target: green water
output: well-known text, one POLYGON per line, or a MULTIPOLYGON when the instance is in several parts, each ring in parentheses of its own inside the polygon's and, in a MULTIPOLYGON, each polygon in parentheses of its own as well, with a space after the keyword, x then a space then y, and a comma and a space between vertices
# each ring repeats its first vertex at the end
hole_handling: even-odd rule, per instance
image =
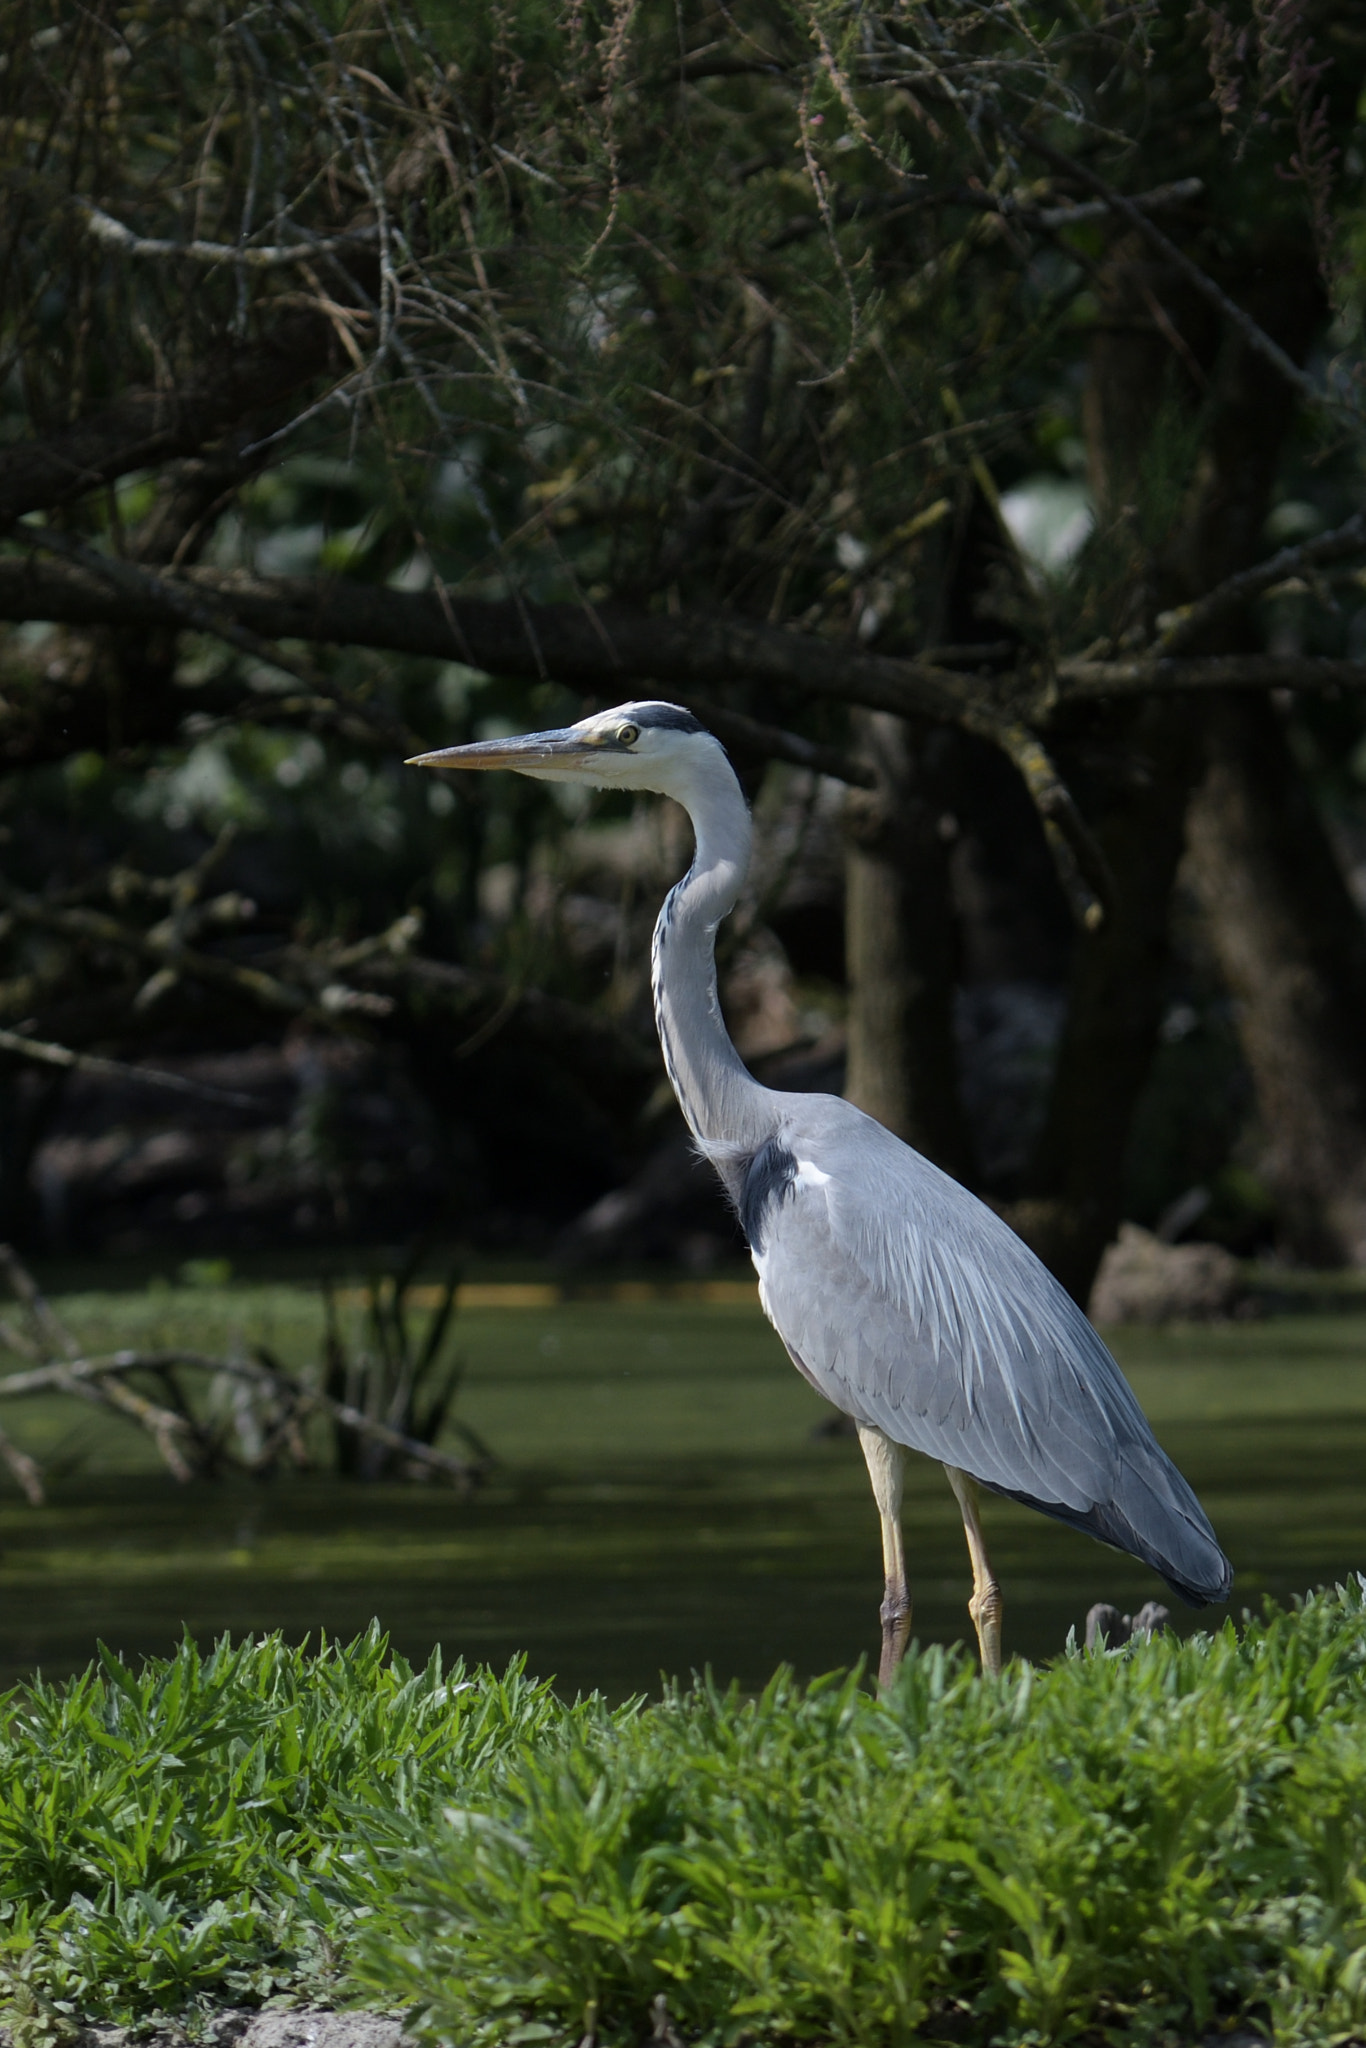
MULTIPOLYGON (((176 1486, 141 1436, 68 1402, 5 1403, 0 1422, 51 1466, 52 1504, 38 1511, 0 1494, 0 1678, 80 1667, 99 1638, 126 1652, 165 1651, 184 1625, 204 1641, 224 1630, 352 1634, 376 1615, 409 1657, 443 1650, 499 1664, 517 1651, 568 1691, 599 1686, 616 1697, 706 1665, 753 1688, 784 1660, 810 1675, 874 1650, 881 1583, 877 1524, 856 1441, 812 1438, 827 1410, 797 1376, 755 1307, 669 1303, 624 1306, 582 1303, 546 1310, 471 1311, 460 1318, 469 1368, 460 1410, 502 1457, 495 1477, 470 1501, 439 1488, 342 1485, 319 1475, 176 1486)), ((1366 1317, 1320 1315, 1208 1330, 1116 1333, 1115 1348, 1162 1440, 1199 1492, 1238 1571, 1234 1610, 1366 1567, 1366 1317)), ((1057 1652, 1096 1599, 1130 1610, 1164 1590, 1143 1568, 1027 1510, 989 1500, 986 1530, 1006 1600, 1007 1647, 1039 1657, 1057 1652)), ((182 1341, 211 1349, 262 1336, 297 1364, 315 1354, 318 1301, 302 1289, 260 1287, 70 1298, 61 1307, 86 1345, 182 1341)), ((956 1508, 939 1467, 913 1460, 905 1518, 920 1637, 969 1640, 967 1560, 956 1508)))

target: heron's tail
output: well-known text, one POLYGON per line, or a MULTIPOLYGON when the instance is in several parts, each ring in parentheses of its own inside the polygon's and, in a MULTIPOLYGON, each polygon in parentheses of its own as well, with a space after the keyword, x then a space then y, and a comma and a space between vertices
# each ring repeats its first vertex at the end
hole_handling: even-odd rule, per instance
POLYGON ((1126 1465, 1114 1499, 1076 1508, 983 1482, 994 1491, 1085 1532, 1149 1565, 1185 1603, 1196 1608, 1227 1601, 1234 1574, 1195 1495, 1176 1469, 1154 1443, 1157 1462, 1149 1471, 1126 1465))

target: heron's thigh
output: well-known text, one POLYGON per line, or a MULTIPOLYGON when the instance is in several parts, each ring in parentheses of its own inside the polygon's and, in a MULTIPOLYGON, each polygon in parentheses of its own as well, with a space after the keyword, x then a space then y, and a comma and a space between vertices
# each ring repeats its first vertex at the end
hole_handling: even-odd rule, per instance
POLYGON ((858 1433, 878 1511, 884 1521, 899 1521, 903 1492, 905 1449, 873 1424, 858 1423, 858 1433))

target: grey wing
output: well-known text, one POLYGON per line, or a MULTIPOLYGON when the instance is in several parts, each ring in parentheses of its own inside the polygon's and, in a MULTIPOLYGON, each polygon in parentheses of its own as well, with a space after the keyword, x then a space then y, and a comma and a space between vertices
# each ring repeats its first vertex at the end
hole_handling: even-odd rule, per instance
POLYGON ((1232 1571, 1193 1492, 1159 1446, 1122 1373, 1082 1312, 1012 1230, 975 1198, 868 1118, 836 1099, 807 1097, 753 1164, 747 1226, 765 1310, 805 1375, 840 1408, 909 1447, 964 1470, 992 1490, 1037 1507, 1147 1561, 1193 1605, 1227 1597, 1232 1571))

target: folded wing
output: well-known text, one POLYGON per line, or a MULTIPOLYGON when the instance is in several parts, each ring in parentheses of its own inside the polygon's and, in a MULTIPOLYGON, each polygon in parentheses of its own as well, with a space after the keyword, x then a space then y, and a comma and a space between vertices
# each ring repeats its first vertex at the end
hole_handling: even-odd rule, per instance
POLYGON ((1010 1228, 974 1197, 871 1120, 835 1098, 807 1097, 750 1167, 742 1205, 766 1311, 803 1373, 839 1408, 909 1447, 964 1470, 986 1486, 1084 1530, 1150 1563, 1182 1597, 1196 1605, 1226 1598, 1233 1575, 1197 1499, 1159 1445, 1113 1358, 1078 1307, 1010 1228))

